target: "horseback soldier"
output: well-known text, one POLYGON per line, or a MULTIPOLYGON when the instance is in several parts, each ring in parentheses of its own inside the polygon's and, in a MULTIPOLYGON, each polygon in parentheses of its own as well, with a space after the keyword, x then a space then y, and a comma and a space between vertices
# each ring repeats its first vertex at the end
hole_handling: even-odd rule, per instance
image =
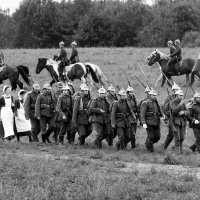
POLYGON ((130 115, 130 132, 129 137, 130 135, 131 148, 135 148, 136 147, 135 142, 135 138, 137 127, 137 118, 139 118, 139 112, 136 99, 134 95, 134 89, 131 87, 129 85, 126 91, 127 93, 127 102, 129 106, 134 114, 134 116, 130 115))
MULTIPOLYGON (((172 109, 173 123, 174 124, 176 131, 174 132, 175 144, 175 150, 181 149, 180 150, 181 152, 182 148, 182 144, 184 140, 186 129, 186 117, 187 113, 185 104, 183 103, 184 95, 182 90, 177 90, 175 93, 176 96, 174 100, 170 101, 170 106, 169 104, 171 111, 172 109)), ((168 112, 166 109, 166 113, 168 112)))
POLYGON ((126 149, 127 144, 130 140, 129 134, 130 124, 131 109, 128 104, 126 100, 127 95, 125 90, 123 89, 121 89, 118 94, 119 96, 120 97, 118 101, 114 102, 111 115, 111 124, 112 128, 117 129, 118 141, 116 144, 117 151, 118 150, 122 149, 120 150, 126 149))
MULTIPOLYGON (((174 43, 176 50, 173 52, 171 53, 170 51, 170 60, 168 64, 171 68, 172 69, 172 73, 173 72, 175 68, 174 67, 176 63, 181 61, 182 59, 181 49, 180 44, 180 40, 178 39, 177 38, 174 42, 174 43)), ((178 72, 180 69, 179 70, 180 65, 179 63, 178 72)), ((180 75, 180 72, 179 73, 180 75)))
POLYGON ((50 84, 46 83, 43 87, 43 91, 42 94, 39 94, 36 101, 35 108, 35 116, 40 122, 41 130, 42 142, 47 143, 45 142, 51 143, 51 141, 49 139, 50 134, 54 131, 55 124, 54 123, 54 104, 51 92, 51 88, 50 84), (48 130, 47 127, 47 123, 48 125, 48 130))
MULTIPOLYGON (((71 121, 72 117, 72 99, 69 86, 68 85, 64 85, 66 86, 63 86, 62 91, 63 91, 62 95, 60 95, 57 103, 56 110, 57 111, 59 115, 58 117, 58 121, 61 122, 61 127, 59 133, 59 145, 62 146, 64 141, 64 136, 66 133, 66 132, 70 130, 72 125, 71 121)), ((67 136, 68 138, 69 143, 71 143, 71 136, 67 136)), ((68 133, 69 135, 69 132, 68 133)))
POLYGON ((92 100, 89 110, 89 115, 90 115, 94 114, 92 118, 93 118, 92 120, 94 124, 93 125, 93 131, 95 134, 96 138, 94 142, 95 146, 98 148, 102 148, 102 140, 107 138, 110 133, 111 130, 109 114, 110 114, 109 104, 106 99, 105 96, 106 91, 103 87, 98 90, 98 97, 92 100))
MULTIPOLYGON (((116 95, 116 91, 114 87, 112 86, 114 85, 110 85, 108 88, 107 92, 106 99, 109 104, 110 108, 110 114, 112 110, 113 103, 118 100, 117 96, 116 95)), ((110 134, 108 136, 106 140, 107 140, 109 146, 112 146, 113 144, 113 138, 115 138, 117 134, 117 133, 116 129, 111 128, 110 134)), ((109 118, 111 118, 110 116, 109 118)))
POLYGON ((67 57, 67 53, 64 47, 64 42, 62 41, 59 43, 60 53, 57 57, 57 58, 54 59, 57 61, 61 61, 58 66, 58 68, 59 76, 61 80, 64 79, 63 74, 63 73, 65 66, 69 65, 69 61, 67 57))
POLYGON ((73 109, 72 124, 73 122, 74 127, 78 129, 79 139, 79 143, 80 145, 84 145, 85 143, 85 139, 90 135, 92 131, 92 126, 90 122, 89 124, 89 117, 87 111, 87 106, 89 102, 91 99, 89 89, 86 84, 81 87, 81 92, 80 96, 75 97, 73 109))
POLYGON ((156 91, 152 90, 149 93, 149 97, 145 100, 142 102, 141 107, 140 118, 141 116, 141 122, 143 126, 144 130, 145 128, 147 132, 147 138, 145 144, 148 151, 153 152, 154 152, 154 147, 152 146, 160 140, 160 117, 162 117, 162 113, 160 109, 160 107, 157 101, 157 95, 156 91))
POLYGON ((77 48, 77 44, 75 40, 74 42, 71 43, 72 53, 71 51, 70 62, 71 64, 75 64, 75 63, 79 62, 78 52, 76 46, 77 48))
POLYGON ((0 67, 3 67, 5 65, 4 60, 4 55, 2 51, 0 51, 0 67))
POLYGON ((167 42, 167 44, 170 50, 170 55, 174 53, 176 50, 176 48, 171 40, 167 42))
POLYGON ((37 98, 40 93, 40 85, 38 83, 34 83, 32 87, 32 91, 27 93, 27 97, 25 98, 24 103, 25 117, 28 121, 30 118, 31 125, 31 129, 33 142, 39 142, 38 135, 40 132, 40 120, 38 120, 35 116, 35 106, 37 98))
MULTIPOLYGON (((172 87, 172 94, 166 98, 166 99, 163 104, 163 111, 166 116, 166 119, 168 119, 168 116, 166 114, 166 110, 168 110, 169 102, 174 100, 176 97, 175 92, 176 94, 176 91, 181 89, 177 84, 173 84, 172 87)), ((166 150, 167 149, 169 145, 172 141, 174 137, 173 133, 170 127, 169 126, 168 133, 168 134, 165 141, 164 146, 164 150, 166 150)))

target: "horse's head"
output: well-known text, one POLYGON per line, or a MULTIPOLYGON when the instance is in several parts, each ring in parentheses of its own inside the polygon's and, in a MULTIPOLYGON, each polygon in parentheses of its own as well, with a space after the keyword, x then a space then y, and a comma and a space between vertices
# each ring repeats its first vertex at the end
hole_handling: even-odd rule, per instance
POLYGON ((159 61, 161 59, 160 52, 158 50, 154 50, 147 58, 148 62, 148 65, 151 66, 155 63, 159 61))
POLYGON ((45 58, 38 58, 38 62, 36 68, 36 74, 38 74, 45 68, 47 61, 47 59, 45 58))

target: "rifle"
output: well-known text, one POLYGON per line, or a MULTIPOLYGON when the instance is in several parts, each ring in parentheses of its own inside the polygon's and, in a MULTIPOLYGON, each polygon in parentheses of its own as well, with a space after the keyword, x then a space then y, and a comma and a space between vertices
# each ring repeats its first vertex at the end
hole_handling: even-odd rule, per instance
MULTIPOLYGON (((176 133, 177 133, 177 131, 173 123, 173 118, 172 111, 170 105, 171 101, 169 91, 167 87, 167 91, 169 100, 168 107, 169 105, 169 123, 168 124, 169 130, 170 128, 173 134, 176 133)), ((181 151, 181 144, 179 148, 179 154, 181 151)), ((180 139, 180 134, 179 137, 180 139)))
POLYGON ((136 75, 135 76, 135 77, 141 85, 145 88, 147 87, 140 81, 136 75))
POLYGON ((122 69, 127 79, 128 85, 131 86, 129 78, 125 70, 123 69, 122 69))
POLYGON ((140 66, 139 67, 145 79, 146 83, 149 88, 151 88, 148 82, 148 80, 144 72, 140 66))
POLYGON ((114 78, 112 78, 113 82, 114 82, 115 86, 116 87, 118 91, 120 91, 120 87, 119 86, 114 78))

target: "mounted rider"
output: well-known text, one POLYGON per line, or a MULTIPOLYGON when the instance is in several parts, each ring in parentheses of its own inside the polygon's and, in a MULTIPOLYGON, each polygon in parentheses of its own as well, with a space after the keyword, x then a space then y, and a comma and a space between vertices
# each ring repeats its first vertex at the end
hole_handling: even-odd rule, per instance
MULTIPOLYGON (((170 52, 170 60, 168 64, 172 69, 173 72, 174 70, 173 66, 176 64, 176 63, 181 61, 182 60, 182 56, 180 44, 180 40, 178 39, 177 38, 174 42, 174 43, 176 50, 174 52, 170 52)), ((179 64, 178 71, 181 70, 179 69, 180 65, 179 64)))
POLYGON ((77 45, 76 41, 74 41, 71 43, 72 53, 71 51, 70 62, 71 64, 75 64, 75 63, 79 62, 78 52, 77 49, 77 45))
POLYGON ((4 60, 4 55, 2 51, 0 51, 0 67, 3 67, 5 65, 4 60))
POLYGON ((55 61, 61 61, 58 66, 58 70, 60 79, 63 79, 63 75, 64 67, 68 65, 69 65, 69 61, 67 57, 67 53, 64 46, 65 45, 63 41, 59 42, 60 53, 55 59, 55 61))

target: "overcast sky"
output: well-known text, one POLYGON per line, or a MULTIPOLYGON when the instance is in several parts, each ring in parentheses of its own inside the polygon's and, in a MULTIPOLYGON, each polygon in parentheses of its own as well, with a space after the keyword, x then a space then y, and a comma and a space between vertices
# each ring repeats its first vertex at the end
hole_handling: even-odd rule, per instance
MULTIPOLYGON (((22 0, 0 0, 0 8, 4 10, 5 9, 9 8, 11 13, 11 14, 18 8, 20 3, 22 0)), ((153 0, 146 0, 147 3, 151 2, 153 0)), ((58 1, 62 1, 60 0, 55 0, 58 1)))

